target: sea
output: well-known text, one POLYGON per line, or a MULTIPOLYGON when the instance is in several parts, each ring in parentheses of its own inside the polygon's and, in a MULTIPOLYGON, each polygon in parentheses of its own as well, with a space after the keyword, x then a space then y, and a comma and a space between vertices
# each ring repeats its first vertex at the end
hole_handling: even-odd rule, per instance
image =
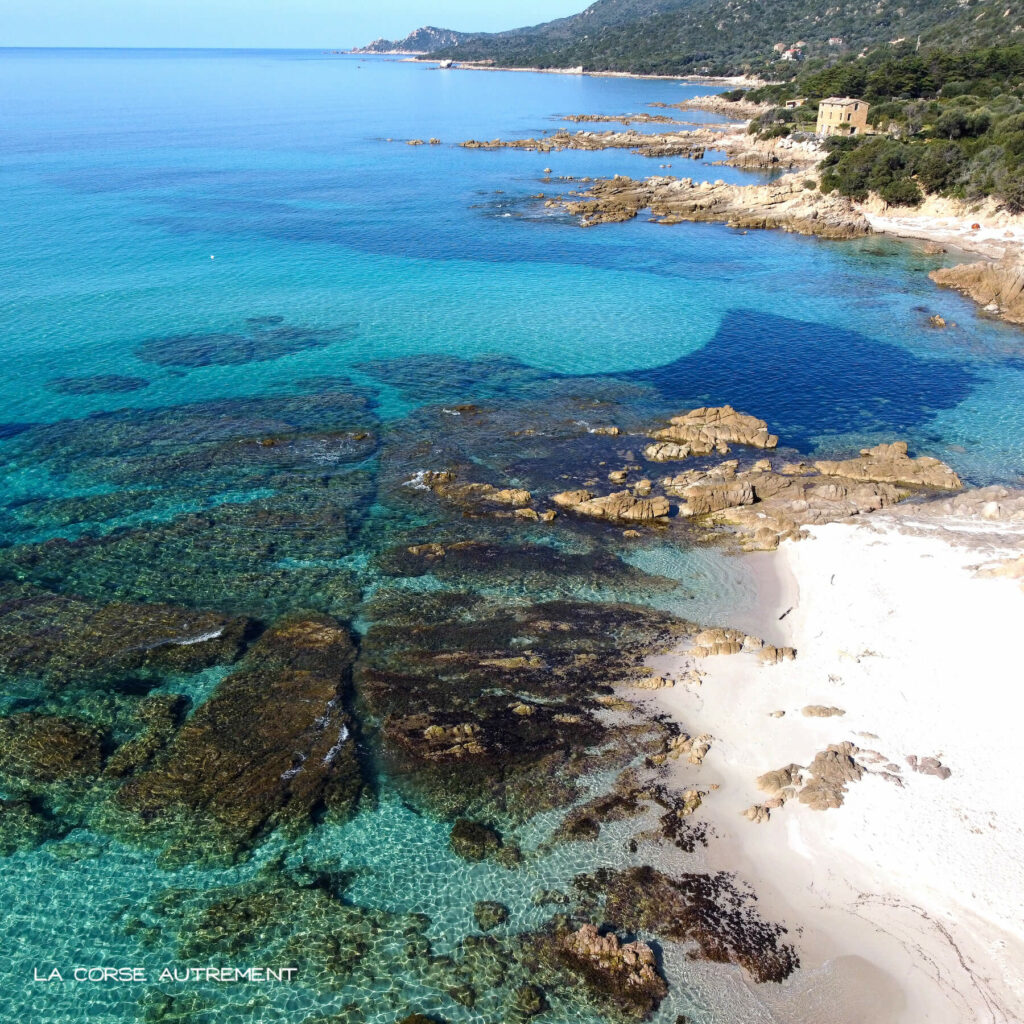
MULTIPOLYGON (((568 658, 540 636, 562 618, 570 640, 587 607, 646 636, 674 617, 722 626, 749 613, 759 597, 743 559, 695 536, 661 532, 627 540, 595 527, 534 523, 444 504, 422 474, 458 465, 458 479, 552 491, 636 460, 636 435, 676 411, 726 403, 765 419, 791 456, 839 456, 890 439, 947 462, 974 486, 1024 480, 1024 348, 1020 333, 928 281, 928 270, 970 258, 880 237, 844 242, 709 224, 660 226, 645 219, 585 230, 545 199, 586 188, 579 178, 659 174, 753 184, 771 175, 723 166, 721 153, 655 161, 623 151, 466 150, 458 142, 553 134, 571 114, 623 116, 709 92, 696 82, 440 68, 395 57, 308 51, 0 50, 0 467, 0 772, 0 1023, 390 1024, 413 1014, 467 1024, 532 1019, 558 1024, 621 1019, 622 1007, 545 974, 516 936, 542 933, 559 914, 602 916, 579 895, 581 875, 645 864, 670 873, 700 871, 700 852, 637 839, 637 818, 613 815, 586 839, 558 833, 567 806, 608 788, 630 756, 598 757, 543 729, 516 744, 489 718, 500 768, 458 778, 475 753, 415 755, 409 722, 470 722, 492 690, 424 661, 426 651, 496 652, 568 658), (348 717, 324 765, 347 743, 362 794, 336 815, 337 796, 314 801, 298 824, 272 816, 224 843, 170 836, 217 815, 265 768, 227 740, 265 737, 282 699, 265 633, 302 617, 340 624, 358 652, 344 696, 348 717), (458 817, 486 821, 522 859, 458 856, 450 837, 458 817), (187 967, 296 968, 290 981, 175 980, 187 967), (271 696, 232 704, 239 659, 271 696), (478 902, 502 903, 507 918, 481 936, 478 902), (445 554, 408 554, 428 543, 464 545, 445 554), (239 643, 200 657, 236 628, 239 643), (168 642, 190 656, 149 657, 168 642)), ((670 992, 651 1013, 657 1022, 776 1021, 741 966, 690 958, 686 947, 640 926, 618 930, 651 941, 670 992)), ((559 697, 534 680, 510 696, 542 709, 515 714, 536 723, 559 697)), ((575 690, 573 715, 601 724, 601 711, 575 690)), ((601 651, 602 631, 580 626, 580 649, 601 651)), ((690 110, 676 115, 698 125, 721 119, 690 110)))

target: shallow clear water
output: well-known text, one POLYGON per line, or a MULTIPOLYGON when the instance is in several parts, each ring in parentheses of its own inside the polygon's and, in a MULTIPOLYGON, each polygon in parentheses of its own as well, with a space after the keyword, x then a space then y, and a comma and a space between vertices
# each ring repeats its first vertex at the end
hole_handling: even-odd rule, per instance
MULTIPOLYGON (((557 404, 612 388, 623 412, 642 420, 688 404, 728 402, 767 419, 788 446, 831 453, 898 437, 951 463, 971 481, 1019 480, 1024 473, 1024 351, 1019 332, 978 317, 968 302, 932 286, 925 273, 938 262, 913 246, 878 240, 839 244, 777 233, 737 232, 716 224, 664 228, 642 221, 585 232, 532 197, 564 190, 544 177, 659 173, 657 163, 624 152, 539 154, 463 150, 453 142, 555 131, 566 113, 622 114, 696 95, 692 84, 529 74, 446 72, 392 60, 296 53, 0 51, 0 178, 5 214, 0 256, 0 460, 0 527, 5 545, 97 538, 269 499, 278 483, 230 466, 174 464, 118 482, 118 462, 157 461, 161 438, 149 445, 145 410, 225 399, 308 394, 321 378, 339 379, 372 402, 382 434, 417 428, 408 418, 420 405, 468 402, 557 404), (204 337, 233 336, 237 360, 210 363, 204 337), (89 416, 123 408, 130 431, 89 416), (958 326, 935 332, 926 322, 935 311, 958 326), (445 144, 410 148, 403 140, 433 136, 445 144), (173 356, 183 345, 195 353, 184 365, 173 356)), ((402 803, 383 775, 380 806, 290 845, 276 837, 241 868, 158 867, 151 852, 80 830, 3 860, 0 1022, 161 1020, 139 986, 64 986, 32 981, 32 970, 79 964, 166 966, 176 957, 169 931, 143 941, 123 923, 133 906, 179 886, 200 894, 252 878, 276 856, 355 872, 346 898, 393 914, 428 913, 436 952, 471 930, 473 901, 498 898, 512 909, 510 928, 536 927, 551 914, 532 902, 537 889, 565 886, 579 871, 630 862, 625 823, 603 829, 599 844, 565 844, 514 872, 489 863, 467 866, 448 850, 449 826, 402 803)), ((686 550, 647 542, 622 559, 661 583, 651 588, 631 577, 531 575, 472 583, 515 604, 558 597, 589 601, 632 599, 704 622, 746 613, 757 594, 739 562, 709 548, 686 550)), ((349 1007, 353 1020, 389 1022, 416 1008, 466 1022, 496 1019, 501 1004, 460 1007, 437 986, 392 974, 390 981, 328 994, 313 984, 210 995, 214 1003, 162 1019, 301 1022, 349 1007)), ((429 515, 409 508, 389 523, 389 498, 358 493, 362 528, 320 546, 282 543, 274 565, 284 580, 322 570, 321 590, 298 590, 307 607, 337 578, 351 580, 350 621, 365 630, 366 603, 381 589, 428 595, 464 584, 430 574, 395 579, 373 568, 382 535, 393 529, 399 542, 429 515)), ((72 579, 4 568, 2 577, 112 600, 171 600, 143 569, 102 554, 72 579)), ((675 988, 657 1019, 719 1019, 703 978, 675 988)), ((153 693, 181 693, 199 706, 228 672, 220 666, 163 678, 153 693)), ((671 174, 749 182, 757 175, 676 158, 671 174)), ((219 417, 251 416, 269 436, 286 416, 234 404, 219 417)), ((182 411, 176 439, 214 430, 217 419, 182 411)), ((33 689, 10 678, 4 715, 33 706, 33 689)), ((528 851, 541 842, 555 822, 542 815, 518 833, 528 851)), ((331 473, 337 460, 329 438, 303 458, 331 473)), ((73 689, 45 704, 93 714, 73 689)), ((545 1021, 585 1019, 571 1001, 559 1003, 545 1021)), ((593 539, 584 530, 561 546, 587 554, 593 539)), ((681 954, 665 951, 676 973, 688 970, 681 954)), ((186 558, 205 558, 197 538, 186 558)), ((514 452, 494 457, 515 470, 514 452)))

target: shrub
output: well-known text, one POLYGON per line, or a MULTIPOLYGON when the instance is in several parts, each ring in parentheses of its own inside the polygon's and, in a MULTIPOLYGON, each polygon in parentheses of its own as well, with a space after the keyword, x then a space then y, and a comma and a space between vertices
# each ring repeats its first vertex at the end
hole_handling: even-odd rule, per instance
POLYGON ((920 187, 914 180, 908 177, 900 177, 892 180, 879 189, 879 194, 884 201, 891 205, 903 205, 916 206, 922 201, 923 197, 920 187))

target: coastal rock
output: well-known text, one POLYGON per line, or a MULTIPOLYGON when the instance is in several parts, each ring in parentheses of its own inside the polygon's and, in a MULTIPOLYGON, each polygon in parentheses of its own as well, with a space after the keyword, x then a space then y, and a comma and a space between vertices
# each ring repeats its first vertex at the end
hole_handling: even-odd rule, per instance
POLYGON ((986 309, 992 307, 996 315, 1011 323, 1024 324, 1024 261, 1018 258, 1008 257, 998 262, 986 261, 933 270, 928 277, 941 286, 954 289, 967 296, 986 309))
POLYGON ((853 758, 860 750, 848 740, 836 745, 832 745, 817 754, 807 769, 811 777, 798 796, 799 801, 817 811, 841 807, 849 783, 859 781, 863 776, 864 770, 853 758))
POLYGON ((668 500, 661 496, 650 498, 640 498, 629 491, 618 492, 602 497, 592 497, 588 491, 580 490, 553 495, 552 499, 556 504, 569 509, 575 513, 595 518, 617 521, 648 523, 667 517, 671 509, 668 500))
POLYGON ((952 469, 937 459, 924 456, 916 458, 909 457, 907 444, 903 441, 890 444, 880 444, 872 448, 862 449, 859 458, 842 461, 817 461, 815 466, 822 475, 843 477, 847 479, 954 491, 962 488, 962 481, 952 469))
POLYGON ((767 665, 772 665, 780 663, 787 660, 795 660, 797 652, 793 647, 776 647, 772 645, 765 645, 759 652, 758 657, 762 664, 767 665))
POLYGON ((744 479, 718 483, 713 481, 688 485, 672 492, 683 499, 679 507, 680 515, 687 517, 700 516, 725 509, 754 504, 755 494, 752 484, 744 479))
POLYGON ((936 758, 932 757, 925 757, 919 758, 915 755, 906 756, 906 763, 917 773, 929 775, 945 780, 952 776, 952 771, 936 758))
POLYGON ((418 474, 410 484, 414 483, 433 492, 443 498, 458 504, 473 506, 481 503, 508 506, 514 509, 520 509, 530 505, 532 497, 529 491, 519 488, 500 488, 490 484, 477 482, 457 483, 457 473, 450 471, 425 471, 418 474))
POLYGON ((668 986, 657 970, 657 963, 653 950, 645 943, 639 940, 623 944, 614 933, 602 935, 594 924, 584 924, 578 930, 561 937, 561 950, 563 958, 579 971, 589 985, 605 993, 614 995, 617 1000, 634 1013, 644 1016, 655 1009, 668 992, 668 986))
POLYGON ((800 787, 803 783, 803 774, 804 770, 801 765, 792 764, 766 773, 758 777, 756 781, 758 788, 770 796, 774 797, 788 790, 800 787))
POLYGON ((579 216, 584 227, 631 220, 643 209, 649 209, 659 224, 677 224, 690 221, 725 222, 736 228, 776 228, 834 239, 858 238, 870 234, 872 230, 867 218, 852 201, 835 193, 826 194, 804 188, 805 174, 791 174, 765 185, 732 185, 656 176, 642 181, 620 176, 593 182, 582 200, 566 200, 561 203, 568 213, 579 216))
POLYGON ((843 716, 847 713, 839 708, 833 706, 815 705, 807 705, 802 710, 802 714, 806 717, 826 718, 843 716))
POLYGON ((594 498, 594 494, 590 491, 582 489, 578 489, 559 493, 554 495, 551 500, 560 507, 574 509, 580 505, 594 498))
POLYGON ((669 442, 660 442, 646 446, 644 452, 645 457, 648 461, 657 462, 677 461, 686 459, 695 454, 706 454, 706 452, 695 451, 691 444, 680 444, 669 442))
POLYGON ((725 454, 729 451, 728 444, 737 444, 761 448, 775 448, 778 443, 778 437, 769 433, 766 422, 727 406, 719 407, 701 407, 672 418, 669 427, 656 431, 652 436, 659 441, 672 443, 689 449, 688 454, 709 454, 715 451, 725 454))

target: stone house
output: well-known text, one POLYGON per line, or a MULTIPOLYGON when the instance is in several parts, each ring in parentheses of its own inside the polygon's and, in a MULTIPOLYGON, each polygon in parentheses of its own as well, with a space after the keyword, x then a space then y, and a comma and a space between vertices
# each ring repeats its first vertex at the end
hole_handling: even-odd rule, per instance
POLYGON ((861 99, 832 97, 820 101, 816 130, 818 135, 825 137, 836 135, 861 135, 868 132, 867 116, 870 105, 861 99))

